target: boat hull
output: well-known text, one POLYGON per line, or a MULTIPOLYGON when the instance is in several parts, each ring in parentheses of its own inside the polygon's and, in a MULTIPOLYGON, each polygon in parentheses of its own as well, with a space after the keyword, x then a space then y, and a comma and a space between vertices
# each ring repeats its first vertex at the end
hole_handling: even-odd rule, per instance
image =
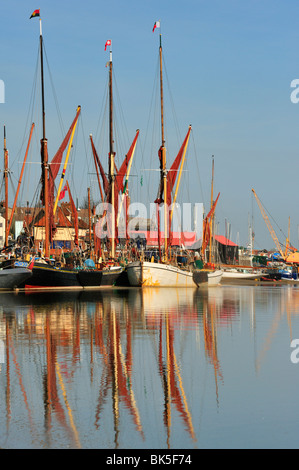
POLYGON ((78 271, 78 278, 81 285, 85 288, 108 287, 115 285, 119 277, 121 276, 123 269, 122 267, 113 268, 108 270, 84 270, 78 271))
POLYGON ((167 264, 147 262, 145 261, 136 261, 127 265, 127 273, 130 286, 137 287, 195 287, 192 272, 183 270, 179 268, 167 264))
POLYGON ((209 271, 205 270, 197 270, 193 272, 193 280, 195 284, 199 287, 204 285, 209 286, 214 286, 220 284, 221 280, 222 280, 223 272, 222 270, 209 271))
POLYGON ((12 290, 18 288, 21 284, 27 280, 32 277, 32 271, 24 267, 18 267, 12 268, 4 269, 0 271, 0 290, 12 290))
POLYGON ((21 286, 27 289, 37 289, 41 288, 45 289, 54 288, 82 288, 78 278, 78 273, 76 270, 68 269, 63 269, 52 266, 42 263, 35 263, 32 270, 32 277, 25 281, 24 285, 21 286))
POLYGON ((223 280, 228 280, 232 279, 232 280, 236 279, 240 280, 245 279, 245 280, 252 279, 259 279, 265 276, 265 273, 257 273, 247 272, 229 271, 225 271, 224 269, 223 276, 223 280))

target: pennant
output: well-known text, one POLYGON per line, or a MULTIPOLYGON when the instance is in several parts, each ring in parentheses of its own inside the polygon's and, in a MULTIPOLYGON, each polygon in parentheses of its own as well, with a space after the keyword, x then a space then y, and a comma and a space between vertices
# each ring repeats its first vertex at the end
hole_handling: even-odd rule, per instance
POLYGON ((63 199, 65 197, 65 193, 67 190, 67 186, 65 185, 63 189, 61 191, 59 196, 59 200, 63 199))
POLYGON ((38 9, 34 11, 30 17, 30 19, 34 17, 39 17, 40 15, 40 9, 38 9))
POLYGON ((153 32, 154 32, 156 28, 160 28, 160 21, 156 21, 154 24, 152 31, 153 32))
POLYGON ((105 44, 105 52, 107 48, 107 46, 111 46, 111 41, 112 40, 108 39, 105 44))

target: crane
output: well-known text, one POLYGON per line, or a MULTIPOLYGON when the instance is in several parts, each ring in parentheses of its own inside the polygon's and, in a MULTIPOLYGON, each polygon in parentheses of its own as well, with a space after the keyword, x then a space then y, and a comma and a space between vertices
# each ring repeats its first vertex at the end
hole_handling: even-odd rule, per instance
POLYGON ((269 231, 272 238, 274 242, 276 247, 283 259, 285 259, 285 253, 283 253, 282 249, 274 230, 266 213, 263 206, 256 193, 254 189, 252 187, 252 191, 256 199, 261 212, 269 231))

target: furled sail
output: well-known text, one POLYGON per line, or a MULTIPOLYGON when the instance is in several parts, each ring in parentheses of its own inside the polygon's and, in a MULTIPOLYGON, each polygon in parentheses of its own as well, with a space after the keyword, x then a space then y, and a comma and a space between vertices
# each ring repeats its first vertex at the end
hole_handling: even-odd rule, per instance
POLYGON ((168 207, 168 215, 169 213, 168 222, 169 232, 168 243, 168 247, 171 242, 171 217, 169 209, 173 201, 172 198, 172 193, 174 189, 177 177, 181 163, 185 154, 188 143, 191 130, 191 126, 190 126, 187 133, 185 138, 177 155, 172 165, 167 173, 167 194, 165 198, 164 191, 163 176, 162 153, 162 148, 161 146, 158 152, 160 163, 161 176, 159 188, 157 197, 155 203, 159 205, 163 203, 165 200, 168 207))
POLYGON ((68 190, 69 198, 71 206, 73 219, 75 231, 74 242, 77 247, 79 245, 78 228, 78 212, 73 200, 68 181, 66 181, 67 188, 68 190))
MULTIPOLYGON (((48 201, 49 212, 50 226, 50 242, 52 241, 55 230, 55 226, 53 213, 54 201, 54 192, 55 180, 58 174, 62 160, 63 154, 67 146, 73 129, 79 117, 81 109, 82 108, 78 107, 76 115, 63 141, 55 155, 50 163, 50 167, 48 183, 49 200, 48 201)), ((45 205, 43 192, 41 194, 41 199, 45 205)))
POLYGON ((201 251, 203 256, 204 256, 205 250, 210 240, 211 233, 210 232, 210 222, 214 215, 216 207, 220 194, 219 192, 218 195, 210 211, 203 221, 203 225, 202 244, 201 251))
MULTIPOLYGON (((114 207, 115 219, 117 223, 117 218, 119 206, 118 205, 118 196, 120 192, 122 195, 127 188, 128 178, 128 169, 132 159, 136 145, 139 134, 139 130, 137 130, 135 136, 127 154, 126 155, 119 169, 114 165, 115 174, 114 176, 115 180, 114 191, 114 207)), ((98 167, 102 178, 105 197, 105 202, 112 203, 112 193, 111 186, 102 166, 93 142, 92 137, 90 137, 95 164, 97 170, 97 165, 98 167)))

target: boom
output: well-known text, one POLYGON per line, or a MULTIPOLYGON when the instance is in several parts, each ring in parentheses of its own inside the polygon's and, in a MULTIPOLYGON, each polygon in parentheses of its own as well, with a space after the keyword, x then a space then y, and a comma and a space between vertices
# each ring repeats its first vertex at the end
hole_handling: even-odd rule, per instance
POLYGON ((281 255, 283 259, 285 259, 285 255, 282 250, 280 244, 273 228, 261 202, 258 197, 254 189, 252 187, 252 191, 256 199, 261 212, 268 229, 273 240, 277 249, 281 255))

